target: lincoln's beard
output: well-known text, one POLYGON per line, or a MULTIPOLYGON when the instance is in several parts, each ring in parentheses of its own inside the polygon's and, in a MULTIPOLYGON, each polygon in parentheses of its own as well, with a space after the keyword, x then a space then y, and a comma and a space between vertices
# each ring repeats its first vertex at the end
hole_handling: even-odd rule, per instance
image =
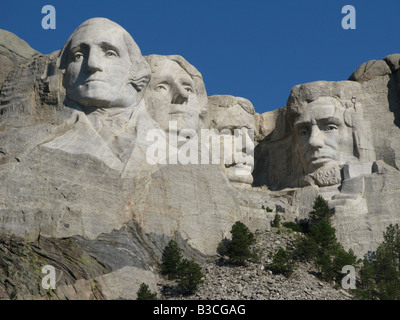
POLYGON ((342 179, 341 170, 340 166, 337 163, 333 164, 326 165, 305 176, 300 184, 307 185, 318 185, 319 187, 323 187, 335 185, 341 183, 342 179))

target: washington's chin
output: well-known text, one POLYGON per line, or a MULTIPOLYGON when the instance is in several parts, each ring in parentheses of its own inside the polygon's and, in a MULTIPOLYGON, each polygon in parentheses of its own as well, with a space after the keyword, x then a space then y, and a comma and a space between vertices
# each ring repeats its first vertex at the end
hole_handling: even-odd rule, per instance
MULTIPOLYGON (((117 91, 112 91, 108 86, 106 87, 103 86, 104 82, 96 82, 96 85, 83 85, 73 89, 67 90, 67 95, 69 99, 85 107, 98 107, 102 108, 123 107, 128 107, 136 104, 136 92, 124 92, 125 90, 121 89, 117 91)), ((92 84, 95 82, 90 82, 92 84)))

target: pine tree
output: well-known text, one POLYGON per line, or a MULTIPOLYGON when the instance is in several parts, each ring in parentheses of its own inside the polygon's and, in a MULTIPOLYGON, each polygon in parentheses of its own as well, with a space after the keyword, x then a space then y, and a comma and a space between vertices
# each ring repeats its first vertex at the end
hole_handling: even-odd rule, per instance
POLYGON ((356 266, 358 264, 357 259, 352 250, 346 251, 338 241, 336 235, 336 231, 331 225, 330 220, 332 215, 329 208, 328 203, 324 200, 322 196, 318 196, 315 200, 313 206, 313 210, 309 215, 309 228, 304 237, 299 238, 296 242, 296 247, 294 255, 307 261, 314 260, 316 266, 319 268, 321 277, 329 281, 334 280, 339 281, 343 276, 341 272, 343 266, 348 265, 356 266))
POLYGON ((274 253, 272 259, 272 263, 267 267, 275 274, 282 274, 288 277, 291 275, 294 270, 295 264, 293 257, 291 252, 282 248, 281 248, 276 252, 274 253))
POLYGON ((174 279, 177 277, 178 273, 179 264, 181 263, 182 257, 182 251, 174 240, 170 240, 168 244, 165 248, 163 253, 162 260, 161 270, 162 274, 167 275, 169 279, 174 279))
POLYGON ((314 202, 313 206, 313 210, 309 215, 311 227, 314 223, 315 224, 322 221, 329 222, 332 215, 329 208, 327 201, 320 195, 318 195, 314 202))
POLYGON ((254 235, 244 224, 238 221, 232 226, 231 232, 232 238, 228 245, 227 254, 230 259, 233 263, 240 264, 244 264, 246 260, 255 256, 250 250, 250 246, 255 243, 255 239, 254 235))
POLYGON ((296 239, 295 244, 295 251, 294 255, 299 259, 301 260, 310 261, 316 258, 320 249, 318 244, 312 237, 308 236, 301 236, 296 239))
POLYGON ((375 271, 375 277, 377 282, 378 296, 381 299, 400 299, 400 229, 397 223, 394 227, 391 223, 384 234, 384 241, 378 247, 376 251, 376 258, 374 263, 375 271))
POLYGON ((157 300, 157 295, 155 292, 151 292, 148 285, 142 282, 137 293, 137 300, 157 300))
POLYGON ((276 212, 273 220, 271 224, 272 227, 279 228, 280 226, 281 217, 279 217, 281 216, 277 213, 276 212))
POLYGON ((183 259, 179 265, 178 278, 178 282, 179 287, 183 288, 186 293, 192 293, 196 291, 198 287, 203 281, 202 279, 204 275, 201 270, 201 266, 192 259, 192 260, 183 259))
POLYGON ((365 257, 362 263, 362 267, 360 270, 360 287, 357 291, 357 296, 362 299, 373 299, 376 295, 376 284, 374 279, 375 275, 374 264, 367 259, 365 257))
POLYGON ((312 225, 309 235, 320 247, 324 251, 334 252, 337 248, 338 244, 336 236, 336 231, 331 225, 328 221, 322 220, 312 225))

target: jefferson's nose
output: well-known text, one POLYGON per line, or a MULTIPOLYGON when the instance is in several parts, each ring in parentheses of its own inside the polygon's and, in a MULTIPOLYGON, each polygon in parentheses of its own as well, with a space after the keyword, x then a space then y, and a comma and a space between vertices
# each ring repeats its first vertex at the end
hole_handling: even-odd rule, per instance
POLYGON ((87 70, 90 72, 103 71, 103 69, 101 66, 101 62, 100 60, 101 58, 98 53, 94 52, 95 51, 90 51, 88 56, 87 63, 87 70))
POLYGON ((311 129, 311 132, 309 140, 309 145, 314 148, 318 149, 323 147, 324 144, 323 139, 323 135, 321 131, 317 125, 313 125, 311 129))
POLYGON ((172 96, 171 104, 183 104, 188 102, 188 92, 181 86, 176 86, 172 96))

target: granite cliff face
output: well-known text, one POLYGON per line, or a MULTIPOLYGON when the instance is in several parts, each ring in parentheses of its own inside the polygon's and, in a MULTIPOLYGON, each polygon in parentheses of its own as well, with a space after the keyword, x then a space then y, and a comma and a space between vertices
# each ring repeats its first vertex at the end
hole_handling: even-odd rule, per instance
POLYGON ((158 281, 158 265, 164 248, 170 239, 175 239, 187 255, 202 263, 216 253, 217 244, 227 236, 234 221, 241 220, 252 230, 269 230, 276 209, 286 221, 307 218, 315 197, 320 193, 335 211, 334 224, 339 239, 346 248, 352 248, 360 257, 375 249, 389 223, 400 223, 399 205, 400 185, 399 159, 400 145, 399 54, 390 55, 383 60, 365 63, 345 81, 336 82, 318 81, 295 86, 290 93, 286 107, 262 114, 256 113, 251 102, 244 98, 229 96, 207 96, 201 73, 181 56, 142 56, 139 47, 125 30, 109 20, 96 18, 83 23, 73 34, 62 49, 50 55, 39 54, 13 35, 1 30, 0 122, 0 298, 16 296, 21 299, 57 298, 62 299, 134 299, 139 285, 144 279, 154 290, 158 281), (50 294, 40 286, 42 265, 52 264, 57 271, 57 289, 50 294), (247 142, 239 148, 229 148, 217 156, 219 163, 199 161, 212 158, 217 148, 238 140, 247 142), (101 38, 114 45, 97 51, 95 42, 82 44, 88 33, 91 39, 101 38), (214 144, 186 138, 201 137, 205 131, 214 144), (273 212, 266 212, 262 206, 273 208, 273 212), (93 57, 93 52, 102 52, 101 56, 93 57), (85 47, 95 48, 89 52, 84 52, 85 47), (115 30, 108 34, 102 28, 115 30))

